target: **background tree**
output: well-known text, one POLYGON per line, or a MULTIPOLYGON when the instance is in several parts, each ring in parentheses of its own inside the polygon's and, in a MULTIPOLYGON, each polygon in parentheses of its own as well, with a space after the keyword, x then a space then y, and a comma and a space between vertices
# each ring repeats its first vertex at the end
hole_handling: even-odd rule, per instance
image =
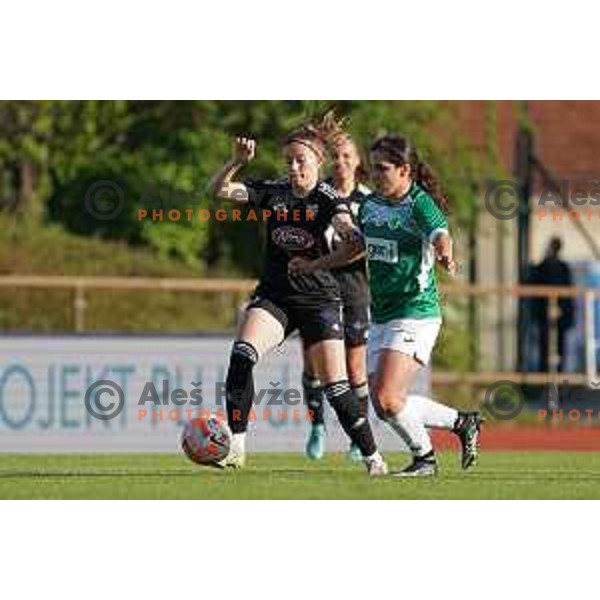
POLYGON ((80 235, 121 240, 129 245, 149 247, 162 258, 175 257, 209 272, 256 275, 260 269, 260 252, 250 252, 263 230, 254 223, 187 220, 154 222, 138 220, 138 208, 154 209, 217 207, 204 191, 209 177, 231 153, 231 139, 236 135, 254 136, 258 141, 257 159, 241 175, 257 177, 272 176, 284 172, 280 144, 286 132, 308 120, 317 117, 333 106, 339 114, 347 117, 350 130, 365 149, 379 133, 396 131, 407 134, 436 169, 452 199, 452 217, 459 228, 468 224, 473 211, 474 185, 483 180, 477 155, 464 138, 454 103, 433 101, 12 101, 0 102, 0 201, 3 210, 33 223, 54 222, 80 235), (98 219, 85 208, 90 189, 102 180, 113 183, 97 201, 108 210, 123 197, 123 210, 109 220, 98 219))

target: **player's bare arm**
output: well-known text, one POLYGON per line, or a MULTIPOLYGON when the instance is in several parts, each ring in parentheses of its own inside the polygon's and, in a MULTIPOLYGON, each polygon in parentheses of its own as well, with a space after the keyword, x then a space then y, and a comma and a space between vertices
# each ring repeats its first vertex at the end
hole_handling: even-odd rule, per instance
POLYGON ((208 192, 217 198, 230 200, 238 204, 243 204, 248 202, 248 191, 246 187, 243 183, 232 181, 239 170, 254 158, 256 151, 256 144, 255 140, 249 138, 239 137, 235 141, 233 156, 211 179, 208 185, 208 192))
POLYGON ((362 234, 353 222, 349 213, 342 213, 334 215, 331 223, 343 242, 332 252, 312 261, 298 257, 291 260, 288 265, 288 271, 293 274, 307 274, 319 270, 327 270, 343 266, 364 256, 364 242, 362 234))
POLYGON ((455 276, 457 269, 457 265, 453 257, 453 248, 452 239, 446 231, 441 231, 436 235, 435 235, 432 241, 434 248, 436 260, 451 276, 455 276))

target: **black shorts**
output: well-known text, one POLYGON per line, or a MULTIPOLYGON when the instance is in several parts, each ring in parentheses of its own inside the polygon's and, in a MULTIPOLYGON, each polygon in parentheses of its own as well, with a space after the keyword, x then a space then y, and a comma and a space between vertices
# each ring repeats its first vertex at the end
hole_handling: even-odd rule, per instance
POLYGON ((344 338, 346 347, 359 347, 367 344, 368 333, 370 317, 369 310, 369 305, 364 302, 356 304, 343 304, 344 338))
POLYGON ((350 265, 349 267, 336 273, 336 277, 343 305, 344 337, 346 346, 351 347, 363 346, 367 344, 369 321, 369 291, 367 279, 363 269, 350 265))
POLYGON ((315 343, 327 340, 344 340, 344 328, 342 318, 342 306, 340 301, 332 300, 325 300, 320 304, 302 302, 302 299, 290 299, 280 300, 266 296, 258 295, 252 298, 247 308, 260 308, 268 312, 281 323, 285 331, 286 338, 296 330, 300 333, 304 346, 307 347, 315 343))

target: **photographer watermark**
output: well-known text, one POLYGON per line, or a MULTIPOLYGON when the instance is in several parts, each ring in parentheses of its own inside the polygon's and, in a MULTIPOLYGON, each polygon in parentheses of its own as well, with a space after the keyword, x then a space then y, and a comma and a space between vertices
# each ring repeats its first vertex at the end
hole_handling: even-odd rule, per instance
POLYGON ((513 419, 520 415, 525 405, 525 398, 520 386, 509 380, 499 380, 486 388, 483 404, 483 408, 491 415, 498 420, 508 420, 513 419))
MULTIPOLYGON (((187 190, 177 188, 167 182, 145 182, 141 195, 135 198, 135 212, 138 221, 149 221, 153 222, 206 221, 213 219, 220 221, 264 221, 274 218, 280 221, 314 221, 318 210, 318 204, 309 204, 301 209, 287 207, 283 198, 275 198, 266 190, 245 192, 236 187, 229 193, 226 187, 221 193, 235 203, 244 204, 249 203, 249 211, 243 211, 238 208, 202 208, 203 203, 212 205, 211 198, 205 190, 205 185, 193 185, 187 190), (271 205, 261 209, 253 208, 261 205, 264 194, 269 194, 271 205)), ((125 194, 122 187, 113 180, 104 179, 92 183, 86 191, 84 202, 87 213, 99 221, 109 221, 118 218, 125 208, 125 194)))
POLYGON ((112 380, 99 380, 90 385, 86 391, 84 399, 85 407, 88 413, 96 419, 106 421, 116 418, 122 411, 125 405, 125 395, 121 386, 112 380))
POLYGON ((231 208, 226 209, 222 208, 213 211, 204 208, 198 209, 190 208, 182 209, 171 209, 167 211, 160 209, 152 209, 150 214, 147 209, 138 209, 137 214, 138 220, 156 222, 168 221, 172 222, 185 221, 190 222, 194 220, 202 222, 214 219, 220 222, 230 220, 236 222, 244 221, 249 222, 267 221, 273 218, 278 221, 285 222, 290 221, 295 222, 315 221, 316 209, 301 210, 297 209, 289 210, 284 207, 278 210, 264 209, 258 210, 251 208, 247 211, 242 211, 241 209, 231 208))
POLYGON ((484 203, 487 211, 494 219, 507 221, 516 218, 521 211, 529 213, 533 202, 533 213, 538 220, 569 221, 593 220, 600 219, 600 177, 592 177, 583 179, 565 179, 551 185, 545 185, 539 190, 535 192, 527 202, 523 197, 523 187, 513 180, 496 180, 487 185, 484 194, 484 203))
MULTIPOLYGON (((600 381, 590 381, 588 386, 574 385, 566 378, 558 382, 551 381, 544 383, 536 396, 539 404, 540 400, 544 408, 539 408, 534 412, 538 421, 567 421, 571 422, 584 421, 590 421, 600 419, 600 381), (598 402, 598 408, 576 408, 577 403, 582 403, 598 402), (565 405, 569 408, 560 408, 565 405)), ((483 409, 494 418, 501 421, 515 419, 522 413, 526 405, 526 400, 522 385, 510 380, 499 380, 487 387, 484 396, 483 409)))
POLYGON ((89 214, 98 220, 103 221, 107 221, 115 219, 122 213, 125 205, 125 196, 122 188, 116 182, 109 180, 101 180, 95 182, 87 189, 84 200, 86 209, 89 214))
MULTIPOLYGON (((202 382, 190 381, 190 388, 172 388, 170 381, 165 379, 158 383, 151 381, 145 383, 142 391, 136 400, 137 408, 136 416, 138 421, 149 420, 153 422, 162 421, 171 421, 178 422, 184 419, 202 418, 211 414, 210 410, 201 407, 203 400, 202 382)), ((283 389, 280 382, 269 382, 270 387, 255 391, 252 407, 248 417, 248 421, 313 421, 314 411, 309 408, 302 392, 293 388, 283 389)), ((101 380, 89 385, 85 395, 85 406, 88 413, 94 418, 100 420, 109 420, 117 417, 122 411, 125 405, 125 395, 120 385, 110 380, 101 380)), ((218 416, 227 417, 224 408, 227 394, 225 382, 216 382, 210 392, 210 397, 214 399, 218 416)), ((232 410, 232 420, 241 420, 241 411, 232 410)))

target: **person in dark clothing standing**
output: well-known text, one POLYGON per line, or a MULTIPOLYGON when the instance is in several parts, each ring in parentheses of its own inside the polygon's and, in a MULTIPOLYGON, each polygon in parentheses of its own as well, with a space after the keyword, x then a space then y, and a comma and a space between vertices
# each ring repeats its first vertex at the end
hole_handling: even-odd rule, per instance
MULTIPOLYGON (((573 285, 571 270, 567 263, 560 258, 562 246, 562 240, 558 237, 553 237, 548 246, 544 260, 533 268, 531 282, 536 285, 559 286, 569 286, 573 285)), ((533 302, 532 316, 537 326, 538 332, 539 371, 544 372, 549 372, 551 316, 549 312, 549 302, 547 298, 536 298, 533 302)), ((565 364, 565 341, 568 330, 574 325, 574 303, 572 297, 563 297, 558 300, 560 312, 557 323, 558 334, 557 339, 557 351, 559 358, 558 371, 563 372, 565 364)))

